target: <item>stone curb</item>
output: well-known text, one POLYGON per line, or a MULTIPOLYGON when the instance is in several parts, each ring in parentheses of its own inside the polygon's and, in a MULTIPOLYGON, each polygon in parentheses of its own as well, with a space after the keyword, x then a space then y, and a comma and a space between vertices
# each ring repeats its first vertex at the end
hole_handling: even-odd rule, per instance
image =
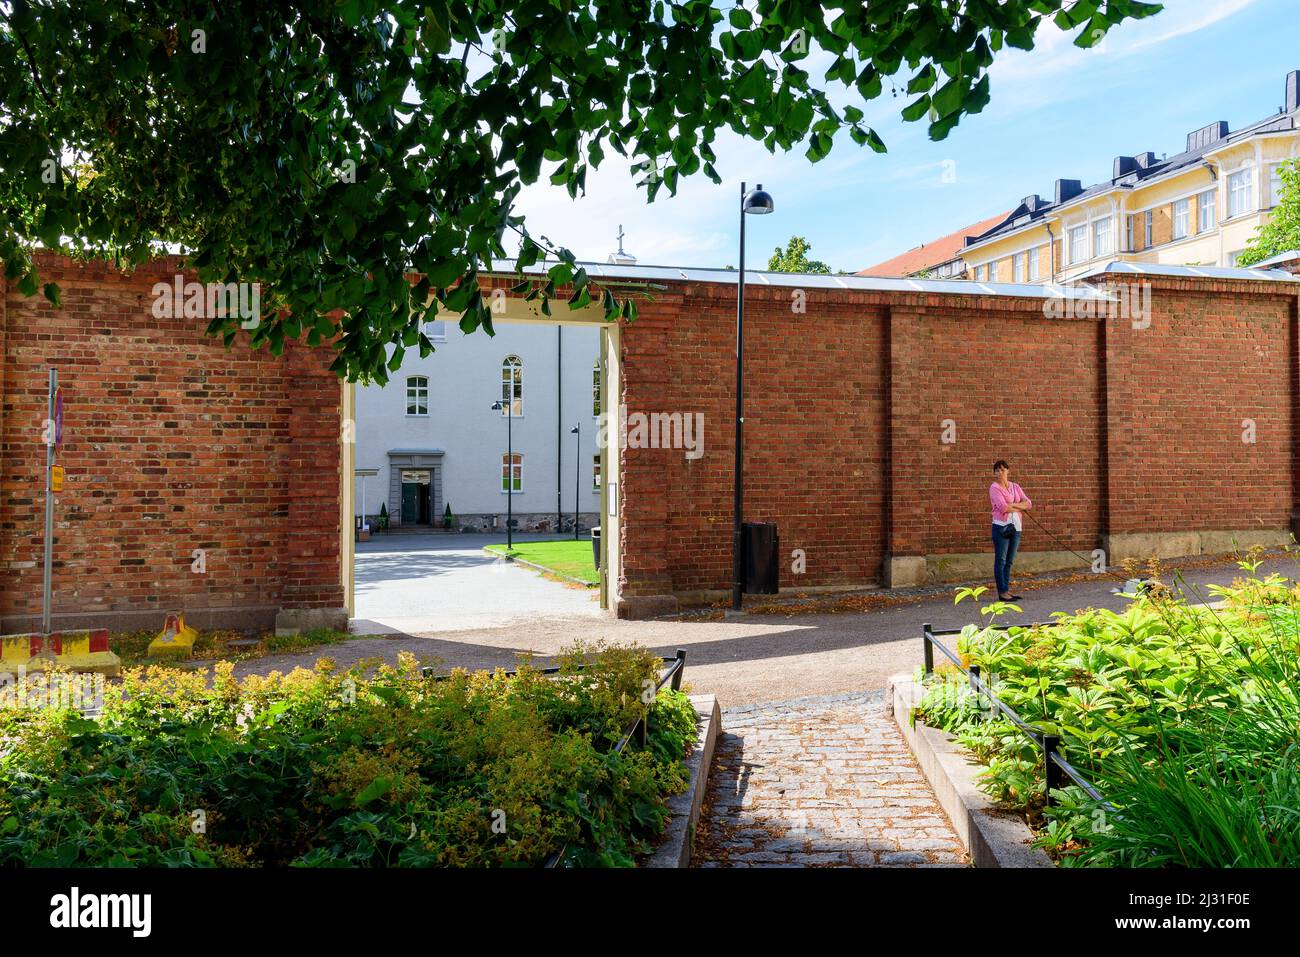
POLYGON ((1032 847, 1033 834, 1023 820, 1004 811, 978 787, 976 779, 981 769, 946 733, 911 720, 912 710, 922 697, 922 687, 908 675, 894 675, 888 681, 888 707, 920 767, 975 866, 987 868, 1051 868, 1055 866, 1044 850, 1032 847))
POLYGON ((686 761, 691 778, 687 790, 669 799, 668 806, 671 814, 663 840, 653 853, 639 866, 647 868, 687 868, 693 855, 695 834, 700 815, 715 746, 721 722, 720 707, 714 695, 693 695, 689 697, 696 710, 700 722, 696 746, 686 761))
POLYGON ((490 556, 527 567, 533 570, 545 573, 556 578, 581 585, 587 588, 594 588, 599 587, 597 583, 588 582, 582 579, 560 573, 548 567, 532 562, 503 554, 484 547, 483 551, 490 556))

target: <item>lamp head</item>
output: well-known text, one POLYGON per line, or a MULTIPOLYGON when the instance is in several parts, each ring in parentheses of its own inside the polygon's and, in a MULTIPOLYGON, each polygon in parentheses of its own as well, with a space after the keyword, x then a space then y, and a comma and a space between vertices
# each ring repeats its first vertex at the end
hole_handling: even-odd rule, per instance
POLYGON ((498 400, 491 405, 491 410, 496 411, 501 411, 505 409, 505 405, 502 401, 498 400))
POLYGON ((763 189, 761 183, 755 188, 744 195, 742 202, 742 211, 747 214, 767 214, 774 211, 774 202, 772 196, 763 189))

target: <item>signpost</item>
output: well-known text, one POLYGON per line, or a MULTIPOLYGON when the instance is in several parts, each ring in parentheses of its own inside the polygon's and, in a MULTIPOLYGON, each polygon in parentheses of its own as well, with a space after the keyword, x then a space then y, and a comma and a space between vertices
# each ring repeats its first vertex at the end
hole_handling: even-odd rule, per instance
POLYGON ((55 488, 55 457, 62 438, 62 401, 58 386, 57 370, 51 366, 49 374, 46 427, 44 431, 46 443, 46 492, 45 515, 43 583, 42 627, 43 635, 51 634, 52 562, 54 519, 54 492, 62 489, 62 468, 58 471, 58 489, 55 488))

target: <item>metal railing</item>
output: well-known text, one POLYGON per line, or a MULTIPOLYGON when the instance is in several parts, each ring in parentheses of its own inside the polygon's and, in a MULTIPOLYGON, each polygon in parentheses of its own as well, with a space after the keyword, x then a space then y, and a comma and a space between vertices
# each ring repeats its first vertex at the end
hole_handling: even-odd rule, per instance
MULTIPOLYGON (((686 650, 678 649, 673 657, 661 657, 661 663, 668 665, 660 674, 653 690, 655 694, 669 683, 672 691, 680 691, 686 658, 686 650)), ((649 707, 645 712, 637 717, 628 727, 613 748, 613 753, 621 753, 635 737, 638 747, 646 747, 647 741, 649 707)), ((558 867, 568 849, 567 843, 548 857, 542 867, 549 869, 558 867)), ((446 674, 437 674, 433 668, 421 668, 422 677, 438 680, 445 680, 452 676, 446 674)), ((538 674, 555 675, 565 672, 565 668, 558 666, 531 670, 538 674)), ((513 670, 504 672, 504 677, 513 677, 519 673, 513 670)), ((587 665, 577 665, 576 671, 586 670, 587 665)))
MULTIPOLYGON (((1067 780, 1078 786, 1092 799, 1111 812, 1116 809, 1105 800, 1095 787, 1074 768, 1060 753, 1060 736, 1036 730, 996 695, 992 688, 982 680, 980 665, 964 667, 959 657, 938 638, 960 636, 961 629, 934 631, 929 623, 923 623, 924 672, 927 677, 934 673, 934 648, 938 649, 967 679, 971 688, 976 694, 985 698, 1022 733, 1032 740, 1041 753, 1045 778, 1045 800, 1050 807, 1053 803, 1052 790, 1062 788, 1067 780)), ((1055 626, 1053 621, 1014 627, 1030 628, 1055 626)))

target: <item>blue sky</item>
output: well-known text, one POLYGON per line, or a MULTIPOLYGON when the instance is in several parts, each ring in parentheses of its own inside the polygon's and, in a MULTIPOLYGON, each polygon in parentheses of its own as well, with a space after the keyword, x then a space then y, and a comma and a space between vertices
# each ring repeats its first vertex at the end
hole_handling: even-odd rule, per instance
POLYGON ((868 106, 868 116, 890 149, 880 156, 844 138, 821 164, 809 164, 801 151, 777 155, 728 133, 716 143, 721 187, 698 175, 679 185, 678 196, 648 204, 624 165, 610 161, 589 176, 587 194, 575 200, 544 182, 525 189, 519 204, 531 230, 571 249, 581 258, 603 261, 614 248, 618 224, 625 226, 627 250, 647 264, 722 266, 737 263, 737 197, 740 181, 761 182, 776 200, 775 214, 749 219, 747 265, 763 267, 772 248, 797 234, 812 242, 812 255, 837 269, 861 269, 978 220, 1010 208, 1030 192, 1050 196, 1056 178, 1077 178, 1087 185, 1109 177, 1113 156, 1150 150, 1158 154, 1181 152, 1189 131, 1222 119, 1234 129, 1275 112, 1282 103, 1284 75, 1300 66, 1296 0, 1167 0, 1164 11, 1144 21, 1128 22, 1112 30, 1101 47, 1082 51, 1050 23, 1041 28, 1034 52, 1007 51, 992 70, 992 101, 982 114, 966 117, 944 142, 929 141, 924 123, 903 123, 897 114, 907 100, 886 95, 868 106))

